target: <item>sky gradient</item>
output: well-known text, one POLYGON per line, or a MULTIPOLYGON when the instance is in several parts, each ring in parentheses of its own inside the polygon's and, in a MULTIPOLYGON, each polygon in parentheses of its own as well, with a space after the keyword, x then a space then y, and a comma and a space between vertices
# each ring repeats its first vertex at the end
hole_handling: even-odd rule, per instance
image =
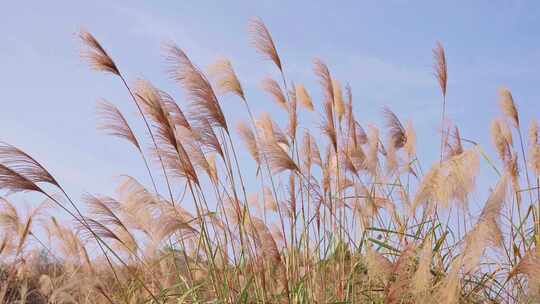
MULTIPOLYGON (((94 33, 130 81, 144 77, 174 96, 182 107, 182 90, 167 76, 163 48, 163 42, 176 42, 202 69, 219 57, 230 58, 257 112, 266 111, 280 117, 281 111, 260 88, 260 80, 267 75, 275 75, 275 67, 261 58, 249 44, 247 25, 250 18, 257 16, 263 19, 272 33, 289 80, 305 84, 319 106, 320 90, 312 70, 312 60, 317 56, 326 62, 337 79, 352 86, 357 118, 365 126, 372 122, 381 126, 381 108, 388 105, 403 121, 411 119, 417 132, 419 154, 425 166, 438 158, 441 99, 439 88, 433 76, 431 51, 437 41, 441 41, 446 49, 448 64, 448 117, 460 127, 463 137, 474 139, 492 153, 489 131, 489 122, 500 113, 497 104, 497 88, 503 85, 510 88, 526 126, 533 117, 540 120, 540 43, 537 35, 540 24, 540 3, 532 1, 383 1, 317 2, 309 1, 182 1, 107 1, 98 1, 6 2, 0 13, 2 21, 0 51, 0 88, 3 104, 0 113, 0 139, 22 148, 40 161, 75 195, 87 192, 110 194, 114 188, 114 176, 127 173, 145 180, 144 168, 136 151, 126 143, 99 133, 96 129, 95 103, 102 97, 116 104, 137 127, 135 110, 119 80, 112 76, 90 70, 79 54, 81 47, 76 33, 82 28, 94 33)), ((236 98, 221 98, 222 105, 232 124, 247 117, 236 98)), ((493 174, 482 168, 481 184, 494 184, 493 174)), ((244 152, 246 165, 253 166, 244 152)))

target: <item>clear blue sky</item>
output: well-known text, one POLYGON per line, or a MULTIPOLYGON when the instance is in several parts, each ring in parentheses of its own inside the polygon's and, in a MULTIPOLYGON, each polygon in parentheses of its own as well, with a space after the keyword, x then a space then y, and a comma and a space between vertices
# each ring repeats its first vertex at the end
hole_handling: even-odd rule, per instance
MULTIPOLYGON (((259 80, 275 71, 270 63, 263 61, 248 44, 247 21, 254 16, 261 17, 272 32, 289 79, 306 84, 315 98, 321 93, 312 71, 312 58, 319 57, 327 62, 336 78, 352 85, 358 119, 365 125, 370 122, 380 123, 381 109, 386 104, 404 120, 411 118, 417 131, 420 156, 429 163, 437 158, 440 99, 438 87, 432 75, 432 48, 439 39, 446 49, 449 68, 448 116, 461 127, 462 135, 490 147, 489 122, 500 113, 496 105, 498 87, 504 85, 510 88, 527 124, 533 116, 540 120, 540 3, 535 1, 204 1, 97 1, 7 1, 1 6, 0 87, 2 107, 0 113, 0 139, 23 148, 43 163, 76 195, 84 191, 109 193, 114 189, 113 176, 125 173, 143 177, 144 172, 138 156, 128 144, 102 135, 96 130, 95 103, 99 98, 106 98, 120 107, 133 122, 137 117, 124 89, 114 77, 91 71, 79 57, 80 44, 76 35, 81 27, 93 33, 102 43, 128 79, 147 78, 182 101, 182 91, 167 77, 161 42, 173 41, 186 50, 199 66, 204 67, 221 55, 232 60, 251 100, 259 111, 281 111, 259 89, 259 80)), ((234 98, 223 98, 223 105, 233 125, 243 111, 234 98)))

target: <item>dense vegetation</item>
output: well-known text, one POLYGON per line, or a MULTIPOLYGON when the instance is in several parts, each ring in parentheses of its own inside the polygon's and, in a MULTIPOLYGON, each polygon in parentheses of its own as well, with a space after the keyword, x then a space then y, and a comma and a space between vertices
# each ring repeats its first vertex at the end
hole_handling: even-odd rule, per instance
POLYGON ((320 59, 313 60, 313 71, 320 84, 322 100, 312 100, 305 86, 288 78, 272 37, 263 23, 257 19, 249 23, 253 47, 276 67, 280 79, 265 78, 261 88, 270 95, 288 119, 280 122, 268 113, 253 114, 247 97, 230 61, 221 59, 202 72, 181 49, 174 45, 166 47, 170 75, 183 89, 188 107, 144 79, 130 83, 93 35, 82 30, 83 56, 95 70, 111 73, 125 87, 146 133, 136 134, 116 106, 104 100, 98 104, 101 130, 127 141, 136 149, 151 182, 144 184, 124 174, 114 197, 87 193, 80 199, 72 198, 43 165, 18 148, 4 142, 0 146, 0 187, 5 193, 34 192, 46 200, 25 215, 7 196, 0 199, 0 303, 508 303, 537 303, 540 299, 539 207, 540 144, 536 121, 526 126, 508 89, 501 89, 499 103, 503 115, 492 122, 491 133, 498 159, 490 157, 478 143, 461 137, 458 127, 451 124, 446 114, 447 69, 444 48, 439 44, 433 49, 435 76, 441 91, 440 159, 430 167, 423 167, 417 159, 415 133, 412 122, 403 123, 390 109, 384 109, 384 136, 375 125, 363 126, 355 119, 352 90, 335 79, 326 64, 320 59), (487 166, 500 177, 489 190, 481 213, 472 215, 469 209, 469 196, 474 190, 480 164, 487 166), (231 127, 221 108, 220 96, 232 93, 245 108, 245 121, 231 127), (255 166, 243 165, 237 154, 241 146, 252 156, 255 166), (317 126, 303 122, 307 115, 321 119, 317 126), (68 221, 53 216, 61 211, 70 217, 68 221), (234 142, 236 132, 244 145, 234 142), (46 237, 35 231, 44 230, 46 237))

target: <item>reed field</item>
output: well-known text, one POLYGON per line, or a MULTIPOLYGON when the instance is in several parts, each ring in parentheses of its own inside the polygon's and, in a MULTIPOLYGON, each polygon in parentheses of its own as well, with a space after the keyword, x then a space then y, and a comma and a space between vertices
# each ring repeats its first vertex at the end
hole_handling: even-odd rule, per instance
POLYGON ((509 89, 501 87, 493 104, 501 109, 489 128, 492 147, 481 147, 474 138, 464 138, 447 113, 448 68, 444 46, 438 42, 433 49, 433 86, 440 90, 437 140, 437 161, 422 164, 416 156, 428 148, 417 146, 414 123, 380 104, 385 124, 378 126, 354 118, 359 106, 346 79, 336 79, 323 59, 315 58, 309 71, 319 85, 311 88, 288 76, 278 45, 261 19, 249 21, 249 40, 263 60, 255 63, 275 70, 276 77, 261 78, 259 87, 274 103, 272 113, 251 111, 254 103, 262 101, 250 99, 235 71, 234 63, 224 58, 213 62, 194 63, 181 47, 171 43, 164 45, 168 77, 180 88, 184 97, 176 99, 149 80, 129 78, 91 32, 80 31, 81 57, 94 70, 112 75, 110 85, 125 88, 125 107, 129 101, 132 110, 123 114, 115 104, 104 99, 97 103, 98 129, 125 142, 123 153, 137 153, 148 178, 141 181, 120 171, 115 193, 88 193, 76 198, 47 169, 47 159, 35 159, 20 147, 0 142, 0 303, 409 303, 540 303, 540 294, 540 194, 540 143, 538 122, 520 120, 519 104, 509 89), (232 121, 223 113, 228 104, 220 101, 225 96, 242 106, 241 121, 232 121), (31 209, 23 212, 11 195, 23 192, 32 200, 31 209), (478 190, 480 166, 498 177, 478 190), (476 191, 484 198, 472 208, 471 194, 476 191), (136 132, 133 123, 142 126, 142 132, 136 132))

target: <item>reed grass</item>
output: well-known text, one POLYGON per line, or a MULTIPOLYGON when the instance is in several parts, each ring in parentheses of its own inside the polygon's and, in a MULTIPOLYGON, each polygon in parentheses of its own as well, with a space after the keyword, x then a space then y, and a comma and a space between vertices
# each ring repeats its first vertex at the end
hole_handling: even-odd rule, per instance
POLYGON ((83 56, 93 69, 115 75, 137 109, 138 117, 125 116, 112 102, 98 102, 99 130, 129 142, 141 158, 150 186, 126 174, 120 180, 115 195, 87 194, 75 201, 42 164, 19 148, 5 143, 0 144, 0 188, 5 195, 0 200, 0 303, 538 303, 540 299, 540 212, 540 144, 537 122, 533 121, 525 139, 517 105, 509 89, 500 89, 501 116, 492 122, 491 135, 497 158, 491 158, 478 143, 461 137, 459 127, 451 124, 447 112, 447 54, 439 42, 433 50, 435 82, 442 92, 440 160, 428 167, 419 163, 413 121, 403 122, 390 108, 383 108, 384 126, 363 125, 356 119, 351 86, 335 78, 327 64, 319 58, 313 60, 313 72, 321 88, 309 88, 289 78, 268 27, 258 18, 249 23, 249 32, 254 49, 274 65, 280 79, 264 78, 260 86, 287 115, 284 122, 265 112, 255 116, 241 80, 229 59, 221 58, 202 71, 178 45, 166 46, 170 78, 183 89, 188 104, 179 104, 172 96, 145 79, 130 83, 108 52, 91 33, 82 30, 83 56), (479 215, 470 215, 469 206, 481 165, 489 165, 500 178, 492 184, 479 215), (225 93, 237 97, 245 109, 245 118, 232 129, 219 101, 225 93), (46 200, 24 216, 8 194, 31 191, 46 200), (238 150, 246 149, 256 166, 244 166, 238 150), (136 134, 128 121, 140 118, 146 133, 136 134), (66 213, 71 222, 52 216, 59 210, 66 213), (313 127, 307 122, 315 117, 321 121, 313 127), (321 100, 312 97, 315 90, 320 90, 321 100), (235 131, 243 143, 235 142, 235 131))

